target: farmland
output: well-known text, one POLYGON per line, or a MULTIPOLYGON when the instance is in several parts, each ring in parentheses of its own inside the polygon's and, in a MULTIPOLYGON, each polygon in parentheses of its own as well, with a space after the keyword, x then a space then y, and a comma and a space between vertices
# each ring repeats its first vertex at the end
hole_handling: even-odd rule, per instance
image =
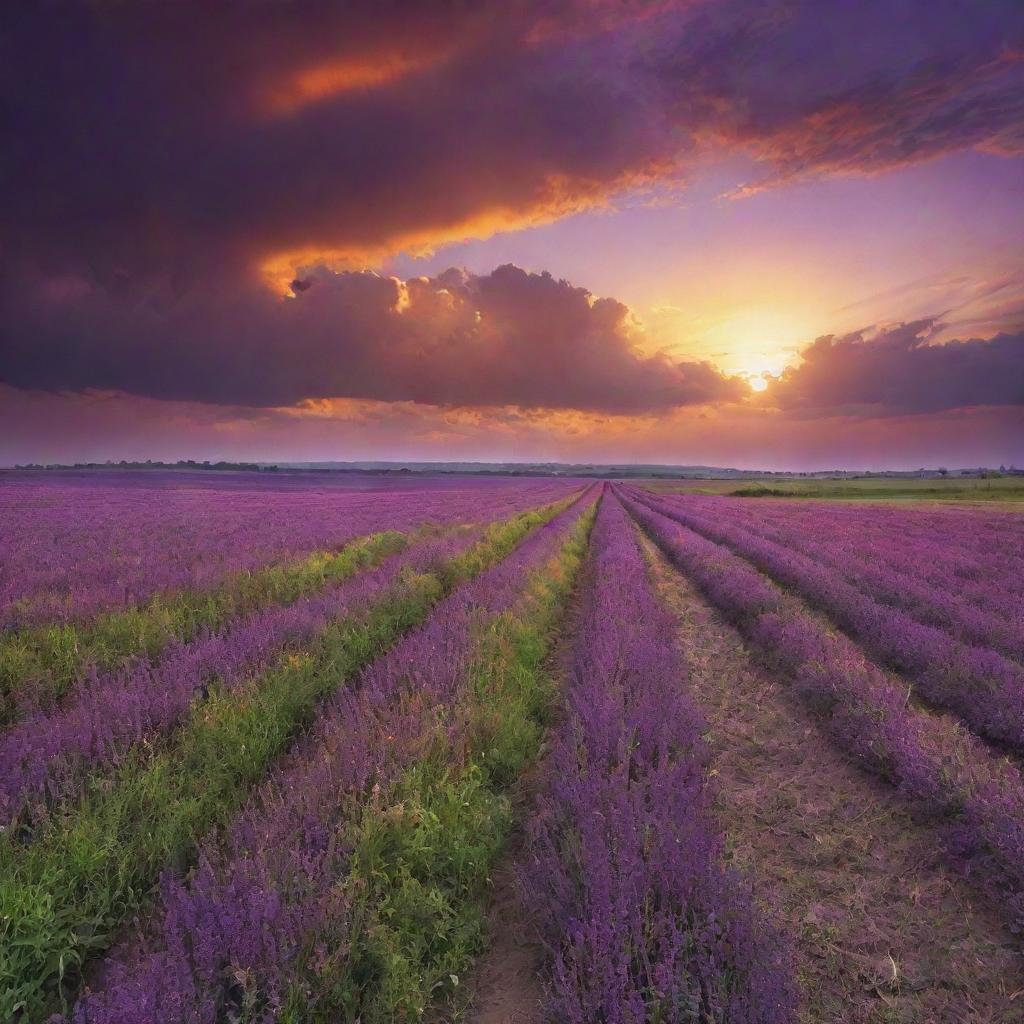
POLYGON ((1024 518, 1011 501, 832 500, 825 493, 747 498, 643 483, 546 478, 156 472, 9 475, 0 482, 0 1020, 85 1024, 446 1021, 587 1024, 1012 1021, 1024 1020, 1024 518))
POLYGON ((849 501, 894 502, 1016 503, 1017 512, 1024 501, 1024 481, 1019 473, 1006 476, 997 473, 971 476, 928 477, 924 478, 900 475, 867 477, 849 476, 841 479, 778 477, 763 477, 746 481, 727 479, 649 480, 652 489, 660 493, 718 494, 726 496, 836 499, 849 501))

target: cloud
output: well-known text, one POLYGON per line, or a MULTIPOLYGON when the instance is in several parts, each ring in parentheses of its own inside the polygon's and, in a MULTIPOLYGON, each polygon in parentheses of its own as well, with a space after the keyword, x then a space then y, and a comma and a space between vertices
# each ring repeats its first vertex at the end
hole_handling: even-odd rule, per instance
POLYGON ((358 264, 399 246, 422 245, 539 221, 603 201, 610 192, 661 171, 675 148, 647 97, 629 89, 627 62, 612 36, 595 42, 581 24, 586 5, 384 5, 368 8, 316 3, 211 8, 193 3, 104 8, 82 3, 75 16, 54 18, 42 11, 19 10, 6 47, 7 138, 18 139, 3 164, 0 223, 9 250, 108 277, 164 274, 176 281, 258 265, 293 269, 326 254, 358 264), (546 43, 527 38, 542 21, 551 29, 546 43))
POLYGON ((685 176, 690 159, 703 149, 742 149, 763 161, 768 182, 816 174, 878 171, 968 147, 1019 154, 1023 96, 1024 10, 1016 0, 917 0, 820 5, 819 0, 688 0, 630 5, 581 2, 351 5, 308 3, 214 6, 195 3, 98 5, 82 1, 60 14, 29 3, 7 13, 3 64, 5 153, 0 165, 0 221, 5 259, 110 282, 159 278, 178 289, 214 274, 237 276, 265 267, 285 286, 297 268, 328 255, 357 266, 392 251, 541 222, 611 200, 618 192, 685 176))
POLYGON ((108 459, 315 460, 319 459, 554 460, 607 463, 625 461, 725 465, 767 469, 826 469, 838 466, 903 469, 924 465, 970 466, 1024 463, 1024 411, 1019 407, 979 408, 909 417, 806 417, 741 405, 682 408, 658 417, 611 417, 565 411, 451 410, 411 403, 356 401, 317 403, 316 409, 250 410, 147 399, 119 394, 52 394, 0 387, 0 463, 102 461, 108 459))
MULTIPOLYGON (((312 2, 250 5, 82 3, 54 12, 28 3, 5 11, 0 67, 4 148, 0 158, 0 379, 17 388, 81 393, 95 389, 164 400, 269 410, 322 399, 414 403, 418 406, 566 411, 635 416, 746 399, 747 387, 706 363, 647 355, 652 339, 624 305, 554 278, 506 267, 479 276, 456 271, 404 282, 350 269, 375 264, 386 253, 537 223, 613 202, 622 192, 682 182, 695 161, 741 151, 761 162, 756 188, 816 175, 878 172, 966 148, 1020 154, 1024 119, 1024 8, 1015 0, 876 0, 824 6, 817 0, 685 0, 631 4, 577 0, 520 3, 343 5, 312 2)), ((1005 330, 1020 309, 1020 289, 999 288, 959 311, 965 335, 1005 331, 994 339, 935 346, 909 328, 869 342, 862 334, 820 340, 769 394, 785 409, 808 410, 833 401, 845 407, 911 411, 1019 401, 1019 336, 1005 330)))
POLYGON ((320 267, 303 278, 295 296, 283 299, 257 287, 227 293, 216 277, 207 291, 182 297, 171 291, 130 293, 114 288, 81 289, 73 280, 24 281, 3 296, 7 313, 0 362, 0 379, 18 387, 52 391, 115 390, 154 398, 263 407, 284 406, 315 398, 357 398, 451 406, 515 406, 615 413, 643 413, 693 404, 741 399, 748 389, 740 380, 726 377, 707 363, 682 361, 640 352, 644 330, 625 305, 552 277, 505 265, 484 276, 453 269, 433 277, 401 281, 368 272, 332 272, 320 267))
POLYGON ((684 115, 712 143, 743 149, 766 165, 765 175, 737 193, 744 195, 791 180, 814 176, 877 173, 964 149, 975 148, 1008 156, 1024 154, 1024 8, 1015 3, 930 2, 833 4, 826 9, 812 1, 768 4, 741 1, 709 6, 666 65, 692 88, 683 92, 684 115))
POLYGON ((782 409, 833 415, 847 411, 876 416, 929 413, 979 406, 1024 406, 1024 332, 999 334, 988 340, 957 340, 939 344, 931 342, 941 324, 934 317, 896 326, 872 335, 864 330, 843 336, 822 336, 803 351, 801 364, 788 370, 766 391, 765 402, 782 409))
POLYGON ((861 323, 879 314, 894 320, 888 315, 899 309, 899 319, 906 321, 921 319, 935 320, 929 338, 932 343, 969 337, 987 339, 1001 333, 1013 334, 1024 328, 1024 274, 1011 264, 996 264, 973 268, 967 272, 935 274, 889 288, 837 309, 834 314, 839 317, 858 312, 861 323))

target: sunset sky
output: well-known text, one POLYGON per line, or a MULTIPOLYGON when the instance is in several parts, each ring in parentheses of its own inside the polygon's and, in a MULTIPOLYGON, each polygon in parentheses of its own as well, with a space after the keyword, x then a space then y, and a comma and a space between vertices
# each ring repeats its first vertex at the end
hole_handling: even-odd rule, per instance
POLYGON ((0 463, 150 458, 644 461, 782 469, 1024 465, 1024 9, 1020 0, 696 0, 640 2, 136 4, 11 4, 0 16, 0 463))

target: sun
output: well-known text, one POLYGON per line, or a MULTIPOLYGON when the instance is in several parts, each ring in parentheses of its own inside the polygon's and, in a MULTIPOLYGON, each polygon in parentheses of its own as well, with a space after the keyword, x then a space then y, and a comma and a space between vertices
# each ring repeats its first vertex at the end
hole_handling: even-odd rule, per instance
POLYGON ((733 371, 735 375, 744 380, 753 393, 762 393, 768 390, 771 385, 781 377, 791 357, 788 352, 770 353, 763 352, 754 354, 750 357, 742 360, 733 371))
POLYGON ((743 379, 754 393, 764 393, 795 360, 803 339, 813 335, 811 326, 798 313, 785 309, 753 307, 731 311, 706 331, 703 341, 706 349, 711 349, 711 357, 723 372, 743 379))
POLYGON ((761 365, 756 366, 749 366, 739 370, 735 375, 744 380, 752 392, 759 393, 765 392, 774 381, 778 378, 778 374, 768 367, 761 365))

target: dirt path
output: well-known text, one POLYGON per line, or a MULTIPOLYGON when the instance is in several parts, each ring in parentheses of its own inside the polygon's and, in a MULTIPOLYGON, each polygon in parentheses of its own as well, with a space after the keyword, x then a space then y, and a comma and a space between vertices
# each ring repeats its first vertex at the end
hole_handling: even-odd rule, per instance
POLYGON ((691 691, 707 717, 720 789, 718 807, 736 862, 746 871, 784 929, 795 938, 805 1021, 871 1024, 1024 1023, 1024 962, 1002 920, 967 884, 944 868, 929 826, 916 823, 893 790, 849 761, 797 701, 753 663, 738 634, 644 538, 658 592, 680 618, 680 643, 689 668, 691 691))
MULTIPOLYGON (((537 761, 518 781, 514 794, 518 825, 504 855, 492 875, 493 888, 487 911, 487 928, 483 950, 467 974, 459 1019, 471 1024, 546 1024, 542 1008, 547 965, 545 951, 537 939, 537 926, 521 902, 516 879, 516 866, 522 862, 526 837, 526 824, 534 810, 537 794, 543 783, 545 759, 548 747, 546 741, 541 748, 537 761)), ((577 581, 548 662, 551 679, 564 682, 571 667, 573 641, 578 632, 582 591, 577 581)))
POLYGON ((468 994, 467 1020, 473 1024, 543 1024, 541 1005, 543 990, 541 979, 545 960, 543 948, 534 940, 535 929, 525 913, 517 891, 514 866, 521 854, 521 834, 495 872, 493 895, 488 914, 488 931, 485 948, 467 978, 468 994))

